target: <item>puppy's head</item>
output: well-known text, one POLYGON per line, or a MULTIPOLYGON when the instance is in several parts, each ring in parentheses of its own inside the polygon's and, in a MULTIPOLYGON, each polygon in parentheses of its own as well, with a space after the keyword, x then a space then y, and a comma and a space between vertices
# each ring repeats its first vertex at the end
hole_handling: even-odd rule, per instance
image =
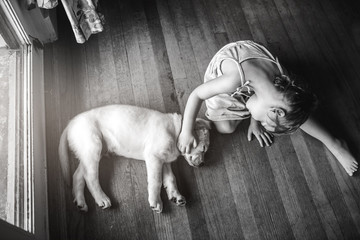
POLYGON ((190 153, 188 154, 183 154, 184 158, 187 160, 188 164, 194 167, 198 167, 204 164, 204 156, 206 152, 208 149, 210 142, 210 134, 211 124, 209 121, 199 118, 197 118, 195 124, 195 134, 197 135, 197 139, 198 143, 196 148, 192 148, 190 153))

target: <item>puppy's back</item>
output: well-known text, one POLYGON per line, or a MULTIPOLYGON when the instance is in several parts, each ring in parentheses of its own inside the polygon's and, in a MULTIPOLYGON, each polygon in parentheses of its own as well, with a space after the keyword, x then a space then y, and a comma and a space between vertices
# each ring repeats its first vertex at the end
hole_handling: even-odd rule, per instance
POLYGON ((181 123, 181 116, 177 114, 162 113, 155 110, 129 105, 110 105, 102 107, 96 108, 77 116, 73 121, 81 122, 81 129, 90 124, 91 131, 102 137, 106 144, 107 150, 126 157, 138 159, 144 159, 144 155, 147 150, 154 152, 159 152, 165 149, 175 149, 177 136, 180 131, 181 123), (101 133, 96 133, 97 130, 101 133), (96 129, 91 128, 96 127, 96 129))

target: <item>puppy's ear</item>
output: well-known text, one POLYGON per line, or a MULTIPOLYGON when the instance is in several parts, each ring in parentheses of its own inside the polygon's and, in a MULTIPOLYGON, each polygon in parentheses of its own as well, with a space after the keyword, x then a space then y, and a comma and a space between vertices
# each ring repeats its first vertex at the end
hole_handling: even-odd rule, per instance
POLYGON ((204 128, 209 130, 210 128, 211 130, 211 122, 200 118, 196 118, 195 127, 195 129, 200 129, 204 128))

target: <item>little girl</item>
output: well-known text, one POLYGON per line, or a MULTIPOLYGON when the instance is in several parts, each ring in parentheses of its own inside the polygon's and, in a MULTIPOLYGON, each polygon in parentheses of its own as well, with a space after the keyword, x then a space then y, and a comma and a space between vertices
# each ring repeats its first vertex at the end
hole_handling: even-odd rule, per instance
POLYGON ((204 78, 204 83, 193 90, 188 99, 184 114, 182 129, 178 141, 178 147, 181 152, 187 153, 197 145, 193 130, 195 120, 203 100, 207 107, 206 115, 214 124, 219 133, 233 133, 242 119, 251 118, 247 136, 250 141, 253 134, 257 139, 261 147, 271 145, 273 137, 272 133, 279 134, 285 134, 293 132, 299 128, 322 142, 340 162, 350 176, 357 170, 358 164, 349 151, 346 144, 328 133, 324 128, 316 123, 310 116, 311 112, 316 108, 317 98, 294 81, 281 66, 278 60, 264 47, 252 41, 239 41, 225 46, 215 54, 206 71, 204 78))

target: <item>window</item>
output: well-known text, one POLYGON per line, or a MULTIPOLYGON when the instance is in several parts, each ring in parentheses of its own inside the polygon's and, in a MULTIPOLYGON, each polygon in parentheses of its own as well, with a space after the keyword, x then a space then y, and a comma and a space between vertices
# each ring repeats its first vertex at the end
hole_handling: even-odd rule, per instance
POLYGON ((0 122, 0 188, 1 192, 0 201, 0 229, 3 238, 4 232, 17 239, 21 233, 21 239, 47 239, 47 209, 45 151, 43 75, 43 62, 41 45, 30 39, 24 29, 12 4, 18 4, 13 1, 4 0, 0 2, 0 122))
POLYGON ((1 50, 1 104, 0 102, 1 116, 0 124, 1 132, 0 140, 1 148, 1 163, 2 189, 7 189, 2 196, 1 218, 29 232, 33 232, 33 198, 32 183, 33 167, 31 161, 31 128, 31 118, 27 109, 31 100, 28 95, 29 90, 29 83, 27 73, 29 65, 28 60, 29 50, 27 44, 20 47, 20 49, 14 50, 3 47, 1 50))

